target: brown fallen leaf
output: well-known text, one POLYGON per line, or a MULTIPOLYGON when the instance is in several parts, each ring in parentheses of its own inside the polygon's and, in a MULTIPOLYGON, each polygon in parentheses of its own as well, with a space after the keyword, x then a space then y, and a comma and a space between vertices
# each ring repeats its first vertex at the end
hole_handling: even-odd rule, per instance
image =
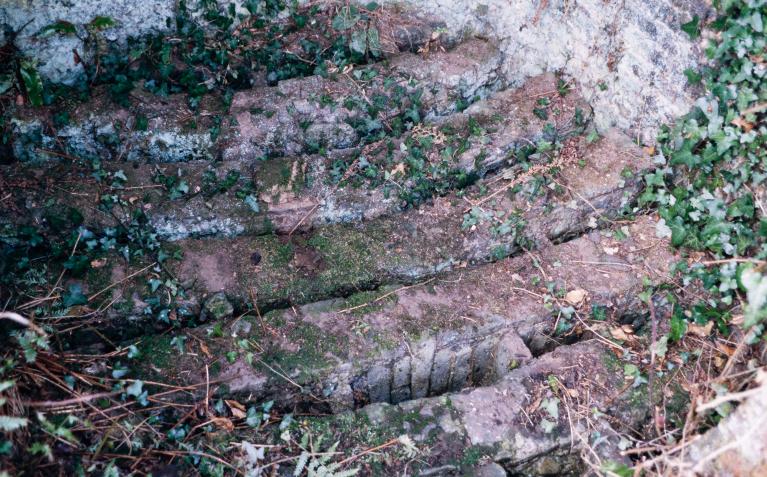
POLYGON ((243 405, 236 401, 232 400, 225 400, 225 402, 229 408, 231 412, 233 417, 237 419, 242 419, 246 418, 247 414, 246 413, 246 409, 243 405))
POLYGON ((406 168, 405 164, 401 162, 401 163, 398 164, 390 171, 389 176, 392 177, 396 174, 399 173, 405 174, 405 168, 406 168))
POLYGON ((100 259, 96 259, 91 261, 90 264, 92 268, 100 268, 107 264, 107 260, 106 258, 102 258, 100 259))
POLYGON ((574 306, 580 305, 585 299, 587 295, 587 291, 583 289, 576 289, 572 290, 565 295, 565 300, 570 304, 574 306))
POLYGON ((726 344, 718 341, 716 345, 718 350, 725 354, 729 357, 733 356, 736 350, 736 347, 732 346, 726 344))
POLYGON ((610 333, 613 338, 618 340, 625 341, 629 340, 629 334, 621 327, 611 328, 610 333))
POLYGON ((209 421, 217 427, 221 428, 229 432, 234 431, 234 425, 231 420, 225 417, 214 417, 209 421))
POLYGON ((754 126, 754 124, 740 117, 739 117, 732 120, 731 123, 736 126, 742 128, 744 132, 748 132, 752 130, 754 126))
POLYGON ((206 344, 202 341, 200 341, 199 344, 201 350, 204 355, 208 358, 212 358, 212 354, 211 354, 209 349, 206 344))
POLYGON ((711 322, 704 326, 701 326, 694 323, 688 324, 688 332, 693 334, 699 337, 708 337, 711 333, 714 324, 712 320, 711 322))

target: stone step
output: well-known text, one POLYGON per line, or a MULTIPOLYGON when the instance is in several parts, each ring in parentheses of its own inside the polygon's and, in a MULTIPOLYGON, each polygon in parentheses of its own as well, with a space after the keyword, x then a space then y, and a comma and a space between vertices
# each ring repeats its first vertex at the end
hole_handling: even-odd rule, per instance
MULTIPOLYGON (((641 172, 651 166, 651 160, 626 137, 615 131, 590 146, 582 139, 568 152, 575 163, 564 165, 550 186, 536 187, 535 181, 528 182, 513 196, 498 193, 497 198, 475 207, 454 196, 440 198, 432 205, 410 210, 395 217, 385 217, 357 224, 332 225, 291 237, 270 235, 212 239, 190 239, 173 242, 183 259, 165 261, 164 272, 154 276, 150 269, 134 278, 143 265, 126 266, 123 259, 113 256, 100 266, 95 282, 82 284, 89 294, 117 281, 101 299, 115 300, 115 307, 102 318, 89 321, 103 333, 127 336, 145 326, 167 326, 170 322, 157 322, 156 311, 147 314, 147 304, 138 297, 147 295, 147 277, 153 277, 156 286, 173 277, 168 287, 155 287, 161 304, 174 295, 187 316, 195 320, 206 297, 223 291, 237 310, 244 310, 255 301, 264 311, 287 305, 298 305, 346 295, 391 283, 412 283, 444 272, 517 254, 524 248, 544 247, 548 242, 560 242, 617 217, 623 207, 631 203, 642 189, 641 172)), ((154 309, 169 309, 166 305, 155 304, 154 309)), ((179 315, 176 323, 188 322, 179 315)))
MULTIPOLYGON (((119 283, 101 298, 115 300, 115 306, 101 318, 88 321, 104 333, 126 337, 146 326, 168 326, 156 316, 157 309, 169 309, 166 305, 155 304, 155 311, 147 315, 147 303, 138 298, 147 294, 147 278, 152 277, 156 285, 171 280, 169 289, 155 287, 161 304, 177 293, 180 310, 195 321, 207 296, 224 291, 237 310, 245 310, 255 302, 265 310, 287 305, 298 305, 373 289, 388 283, 411 283, 451 270, 516 254, 525 247, 534 248, 565 240, 618 215, 623 207, 631 203, 642 188, 641 172, 652 166, 650 158, 626 137, 615 131, 590 146, 582 139, 567 152, 576 163, 566 165, 550 185, 539 189, 530 183, 513 196, 498 193, 496 200, 474 207, 455 197, 442 197, 433 205, 414 209, 395 217, 385 217, 357 224, 332 225, 291 237, 270 235, 214 239, 188 239, 173 243, 183 259, 166 262, 162 273, 146 270, 135 279, 142 265, 125 266, 124 260, 118 257, 108 258, 84 289, 91 294, 115 281, 119 283)), ((179 315, 177 323, 188 322, 179 315)))
POLYGON ((456 103, 464 104, 503 86, 503 79, 496 74, 502 57, 498 49, 489 42, 473 38, 448 51, 436 51, 424 57, 415 53, 404 53, 390 61, 334 74, 327 78, 317 76, 284 80, 273 87, 258 87, 236 93, 228 106, 223 97, 211 95, 202 98, 197 112, 190 109, 186 95, 157 96, 138 88, 131 93, 131 105, 126 107, 113 103, 105 90, 95 93, 93 99, 64 111, 69 119, 64 126, 54 127, 54 117, 64 117, 63 113, 49 109, 21 109, 12 120, 12 148, 17 159, 23 162, 39 162, 62 157, 60 153, 85 159, 116 160, 142 162, 183 162, 191 160, 232 159, 236 160, 299 154, 323 149, 350 148, 382 131, 401 130, 425 118, 455 112, 456 103))
POLYGON ((636 398, 636 392, 622 392, 625 382, 620 361, 608 347, 594 340, 567 346, 562 346, 512 371, 496 384, 441 396, 408 401, 395 405, 376 403, 355 412, 317 419, 311 423, 319 427, 326 425, 333 427, 352 424, 348 442, 365 446, 371 435, 388 439, 406 434, 422 452, 413 475, 585 475, 588 469, 581 460, 581 452, 587 450, 603 462, 631 463, 617 452, 620 435, 614 428, 626 432, 642 423, 635 416, 645 416, 648 411, 645 400, 636 398))
POLYGON ((206 366, 212 371, 211 378, 223 383, 219 392, 258 402, 273 400, 283 409, 303 404, 326 407, 336 412, 376 402, 394 403, 491 384, 531 359, 556 346, 559 339, 571 339, 585 332, 605 331, 606 323, 634 316, 642 306, 638 296, 649 280, 653 284, 666 283, 673 256, 666 241, 655 238, 655 221, 645 215, 633 223, 608 232, 595 231, 577 239, 520 256, 468 269, 462 269, 419 285, 403 287, 388 287, 372 292, 260 314, 254 311, 235 319, 220 321, 175 334, 184 336, 189 346, 181 356, 169 343, 171 335, 146 338, 141 345, 150 354, 161 358, 163 375, 176 377, 180 385, 203 381, 206 366))
MULTIPOLYGON (((442 195, 501 169, 507 174, 519 172, 535 147, 543 141, 560 144, 585 129, 591 115, 589 106, 576 94, 559 95, 556 75, 543 75, 531 79, 518 89, 497 92, 471 106, 465 111, 413 129, 402 136, 389 138, 361 148, 310 155, 255 160, 246 158, 217 162, 201 160, 172 164, 131 164, 105 162, 102 167, 105 172, 125 176, 119 188, 107 189, 82 172, 63 165, 54 167, 55 174, 65 178, 65 184, 55 191, 40 189, 40 197, 26 196, 22 206, 31 207, 29 220, 41 221, 41 204, 54 199, 82 211, 86 226, 95 229, 117 225, 117 221, 130 222, 131 207, 117 207, 109 213, 102 211, 99 202, 106 195, 114 202, 142 205, 161 239, 177 240, 189 237, 255 235, 272 232, 288 233, 297 228, 302 231, 329 224, 359 222, 397 213, 404 208, 430 199, 431 195, 442 195)), ((8 167, 11 171, 23 173, 27 177, 43 173, 22 167, 8 167)))

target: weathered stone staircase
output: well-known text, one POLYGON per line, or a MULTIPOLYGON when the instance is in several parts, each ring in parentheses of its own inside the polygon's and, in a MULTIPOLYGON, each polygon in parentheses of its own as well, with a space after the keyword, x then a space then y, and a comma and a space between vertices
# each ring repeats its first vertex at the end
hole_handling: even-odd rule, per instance
MULTIPOLYGON (((254 402, 273 400, 278 408, 328 412, 328 420, 363 419, 371 426, 393 426, 435 449, 421 475, 447 475, 477 471, 489 475, 557 475, 581 472, 580 453, 595 432, 602 433, 594 458, 623 459, 614 453, 614 430, 641 424, 644 409, 628 398, 616 361, 624 349, 600 335, 601 320, 635 320, 643 315, 637 295, 649 281, 664 282, 672 257, 648 216, 624 219, 642 188, 642 174, 652 166, 650 157, 617 129, 594 141, 590 106, 551 73, 511 89, 500 72, 502 53, 486 39, 471 39, 450 49, 423 55, 405 52, 361 72, 294 79, 238 93, 227 107, 214 103, 200 121, 204 127, 213 114, 222 116, 218 133, 189 128, 185 99, 137 96, 132 110, 98 99, 75 108, 70 126, 52 132, 33 110, 15 120, 14 151, 20 162, 4 167, 3 174, 35 180, 43 170, 61 179, 52 201, 82 210, 86 227, 95 230, 128 222, 135 207, 146 212, 158 238, 171 242, 182 258, 159 265, 139 259, 129 264, 115 252, 83 286, 86 294, 101 292, 110 305, 85 321, 63 319, 59 327, 84 349, 140 338, 145 371, 185 385, 209 380, 216 395, 254 402), (81 157, 98 158, 104 170, 125 178, 108 191, 52 151, 59 145, 81 157), (148 277, 173 280, 173 308, 160 320, 145 300, 148 277), (491 460, 458 465, 455 459, 468 447, 480 448, 491 460), (104 195, 114 195, 118 205, 109 214, 96 207, 104 195), (544 412, 540 401, 557 398, 559 413, 544 412), (132 124, 138 114, 149 119, 145 132, 132 124), (170 342, 177 336, 186 337, 183 354, 170 342), (467 196, 464 186, 471 183, 485 195, 467 196), (416 169, 433 188, 423 193, 416 169)), ((26 197, 24 221, 39 223, 50 195, 26 197)))

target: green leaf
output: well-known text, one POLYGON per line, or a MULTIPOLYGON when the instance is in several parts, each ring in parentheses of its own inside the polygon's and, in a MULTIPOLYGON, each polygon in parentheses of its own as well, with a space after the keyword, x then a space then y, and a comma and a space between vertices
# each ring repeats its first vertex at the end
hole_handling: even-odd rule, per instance
POLYGON ((54 33, 65 35, 76 35, 77 31, 75 25, 66 21, 60 20, 56 22, 46 26, 41 29, 38 33, 39 36, 45 36, 54 33))
POLYGON ((133 359, 139 357, 141 354, 138 348, 134 345, 130 345, 127 349, 128 349, 127 359, 133 359))
POLYGON ((131 385, 126 388, 126 393, 130 396, 138 397, 142 394, 143 390, 143 382, 140 380, 135 380, 131 385))
POLYGON ((38 107, 43 105, 43 85, 42 80, 34 64, 28 61, 22 61, 20 69, 20 74, 29 100, 32 105, 38 107))
POLYGON ((19 429, 28 425, 28 420, 25 418, 9 416, 0 416, 0 431, 7 432, 11 432, 19 429))
POLYGON ((602 466, 602 470, 607 473, 617 474, 620 477, 633 477, 635 474, 634 469, 630 467, 623 463, 619 463, 612 461, 606 461, 602 466))
POLYGON ((116 25, 116 21, 112 18, 107 16, 97 16, 89 23, 89 27, 96 30, 100 30, 108 28, 116 25))
POLYGON ((129 373, 129 369, 120 363, 119 362, 114 365, 112 372, 112 377, 115 379, 120 379, 127 375, 129 373))
POLYGON ((80 305, 84 305, 88 303, 87 297, 82 293, 82 286, 78 283, 72 283, 69 287, 68 291, 64 292, 62 299, 63 299, 63 305, 66 307, 70 307, 80 305))
POLYGON ((761 33, 764 29, 762 16, 758 10, 752 14, 750 21, 752 27, 754 31, 761 33))
POLYGON ((681 30, 688 34, 691 39, 696 39, 700 34, 699 24, 700 20, 699 16, 695 15, 691 21, 681 25, 681 30))
POLYGON ((559 407, 558 409, 559 399, 557 398, 546 398, 541 403, 541 408, 547 412, 552 419, 557 420, 559 417, 559 407))
POLYGON ((677 312, 675 311, 671 317, 670 324, 669 339, 673 342, 679 341, 683 337, 686 332, 687 328, 687 322, 684 318, 681 312, 677 312))
POLYGON ((663 336, 654 343, 651 347, 651 351, 657 356, 664 359, 668 350, 668 344, 669 336, 663 336))
POLYGON ((544 433, 551 433, 556 427, 556 423, 547 419, 542 419, 540 423, 540 427, 541 427, 544 433))
POLYGON ((148 127, 148 118, 144 115, 140 114, 136 116, 135 122, 134 129, 138 131, 146 131, 148 127))
POLYGON ((257 410, 256 406, 252 406, 247 410, 246 424, 251 427, 257 427, 261 422, 261 414, 257 410))
POLYGON ((690 68, 684 69, 684 73, 687 78, 688 83, 694 85, 700 84, 702 79, 702 75, 697 71, 690 68))
POLYGON ((332 26, 335 30, 342 31, 350 29, 359 21, 360 17, 355 7, 346 6, 341 8, 336 16, 332 19, 332 26))
POLYGON ((376 28, 371 27, 367 29, 367 35, 368 49, 371 55, 376 56, 381 56, 381 48, 379 32, 376 28))
POLYGON ((351 38, 349 43, 349 47, 351 51, 364 55, 367 50, 367 36, 365 30, 357 30, 351 33, 351 38))
POLYGON ((259 213, 260 211, 260 207, 258 201, 258 199, 252 194, 248 194, 244 199, 244 203, 249 206, 251 210, 255 213, 259 213))
POLYGON ((9 74, 5 75, 0 75, 0 95, 5 93, 12 88, 14 84, 14 80, 13 75, 9 74))
POLYGON ((746 194, 732 202, 728 208, 727 213, 730 218, 739 218, 741 217, 751 219, 754 217, 755 210, 754 197, 750 194, 746 194))

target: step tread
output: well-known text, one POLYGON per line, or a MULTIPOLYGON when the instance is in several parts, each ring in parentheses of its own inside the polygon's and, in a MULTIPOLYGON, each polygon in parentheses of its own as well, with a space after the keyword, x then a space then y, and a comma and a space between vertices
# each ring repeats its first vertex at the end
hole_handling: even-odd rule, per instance
MULTIPOLYGON (((199 382, 203 366, 218 363, 215 378, 226 383, 228 393, 246 395, 255 400, 273 399, 288 407, 304 399, 309 392, 326 400, 335 410, 352 408, 366 402, 408 399, 484 383, 501 378, 513 363, 516 367, 551 347, 555 339, 560 307, 572 306, 578 315, 570 319, 573 332, 600 331, 607 334, 606 323, 632 313, 640 304, 638 297, 648 279, 655 284, 666 283, 674 254, 670 251, 667 240, 655 238, 655 220, 646 216, 620 230, 626 237, 608 236, 598 231, 546 249, 478 267, 456 270, 445 276, 414 286, 388 287, 354 296, 272 311, 260 316, 253 311, 226 324, 210 323, 185 332, 197 343, 206 343, 207 353, 192 343, 192 354, 172 362, 163 371, 164 375, 179 376, 186 383, 199 382), (258 357, 253 366, 246 364, 246 351, 236 345, 244 338, 258 345, 258 357), (407 387, 396 398, 393 371, 402 365, 407 387), (465 349, 467 359, 480 365, 473 372, 454 363, 465 349), (298 389, 284 390, 285 376, 305 387, 300 393, 298 389), (229 364, 223 356, 230 351, 238 354, 237 362, 229 364), (582 294, 581 302, 567 302, 570 292, 582 294), (426 350, 426 363, 417 365, 420 348, 426 350), (480 357, 485 344, 494 358, 480 357), (222 329, 220 337, 210 337, 210 329, 222 329), (456 381, 456 369, 460 369, 463 377, 456 381)), ((170 348, 161 352, 174 354, 170 348)))

